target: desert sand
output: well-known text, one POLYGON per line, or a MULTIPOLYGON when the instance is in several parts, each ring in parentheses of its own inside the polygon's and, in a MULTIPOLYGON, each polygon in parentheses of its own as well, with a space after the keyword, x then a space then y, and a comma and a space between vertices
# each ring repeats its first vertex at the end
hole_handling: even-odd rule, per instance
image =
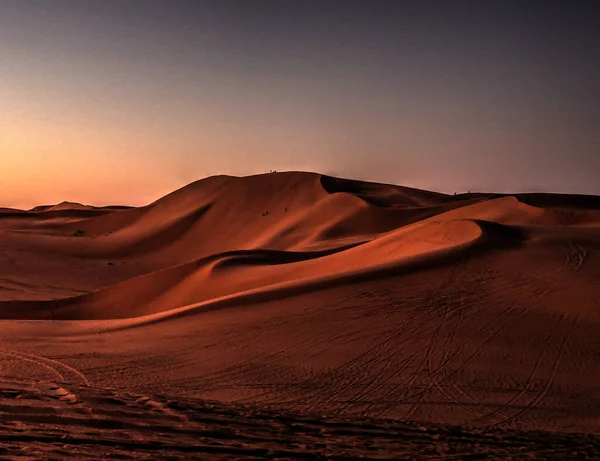
POLYGON ((218 176, 197 181, 145 207, 94 207, 66 202, 27 210, 0 209, 0 459, 96 459, 114 456, 123 459, 268 459, 525 459, 598 459, 600 453, 600 334, 600 197, 546 194, 444 194, 396 186, 341 179, 312 173, 288 172, 242 177, 218 176))

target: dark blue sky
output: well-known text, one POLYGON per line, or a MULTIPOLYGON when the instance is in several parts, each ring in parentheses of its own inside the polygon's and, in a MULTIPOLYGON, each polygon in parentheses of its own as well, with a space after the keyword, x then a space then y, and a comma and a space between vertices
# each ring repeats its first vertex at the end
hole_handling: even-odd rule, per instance
POLYGON ((100 203, 144 203, 180 185, 211 174, 249 174, 271 170, 302 169, 439 190, 546 191, 600 194, 600 10, 594 1, 333 1, 71 0, 0 0, 0 166, 6 174, 0 185, 0 206, 23 206, 66 199, 100 203))

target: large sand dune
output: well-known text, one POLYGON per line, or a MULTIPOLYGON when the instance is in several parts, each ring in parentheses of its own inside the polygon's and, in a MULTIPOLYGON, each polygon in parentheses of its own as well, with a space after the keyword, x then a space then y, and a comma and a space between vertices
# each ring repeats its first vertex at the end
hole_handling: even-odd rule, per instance
MULTIPOLYGON (((457 425, 472 438, 445 444, 451 450, 485 431, 504 430, 600 433, 600 383, 600 198, 544 194, 465 194, 453 196, 401 187, 292 172, 240 177, 217 176, 198 181, 142 208, 110 207, 96 208, 67 202, 26 211, 0 208, 0 369, 6 390, 1 410, 17 423, 35 425, 41 435, 52 422, 45 415, 58 413, 46 396, 54 392, 77 403, 75 413, 60 418, 81 418, 87 412, 109 415, 134 429, 140 450, 150 450, 149 442, 138 434, 143 423, 130 421, 132 412, 113 408, 117 400, 136 407, 134 395, 145 396, 166 414, 163 428, 177 423, 180 450, 191 441, 185 438, 209 423, 196 421, 151 396, 164 395, 181 403, 210 399, 261 414, 326 415, 358 431, 368 423, 356 417, 374 417, 417 422, 430 435, 457 425), (42 403, 24 409, 10 399, 21 392, 42 403), (23 413, 40 415, 26 420, 17 415, 23 413)), ((328 442, 308 438, 303 444, 336 443, 335 456, 363 455, 335 437, 328 442)), ((384 450, 399 456, 413 448, 381 442, 384 450)), ((581 453, 595 451, 598 445, 590 435, 581 453)), ((267 442, 257 441, 246 454, 264 458, 257 450, 267 442)), ((330 419, 319 419, 307 432, 321 431, 330 419)), ((106 424, 95 420, 80 423, 100 430, 106 424)), ((537 434, 520 432, 521 441, 538 440, 537 434)), ((232 435, 231 451, 213 452, 226 457, 236 455, 232 435)), ((307 457, 307 450, 297 449, 288 457, 307 457)), ((219 409, 215 424, 225 424, 219 409)), ((100 432, 85 436, 96 443, 100 432)), ((127 448, 122 440, 110 446, 127 448)))

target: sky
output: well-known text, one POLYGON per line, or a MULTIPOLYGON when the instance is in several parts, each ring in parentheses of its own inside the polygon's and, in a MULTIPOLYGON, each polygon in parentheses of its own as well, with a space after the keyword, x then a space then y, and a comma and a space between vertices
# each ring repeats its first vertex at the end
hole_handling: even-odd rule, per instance
POLYGON ((142 205, 192 181, 216 174, 248 175, 276 170, 301 170, 447 192, 476 191, 505 192, 546 191, 600 195, 600 9, 595 1, 319 0, 0 0, 0 207, 25 208, 67 200, 99 205, 114 204, 142 205))

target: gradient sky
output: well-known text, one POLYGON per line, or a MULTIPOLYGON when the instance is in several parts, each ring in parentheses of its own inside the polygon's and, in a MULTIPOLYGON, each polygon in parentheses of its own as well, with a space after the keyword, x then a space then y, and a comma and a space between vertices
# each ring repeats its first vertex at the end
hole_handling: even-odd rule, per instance
POLYGON ((600 9, 595 1, 449 1, 321 0, 0 0, 0 206, 24 208, 67 200, 96 204, 143 204, 196 179, 215 174, 245 175, 272 170, 307 170, 449 192, 471 190, 508 192, 543 191, 600 194, 600 9))

